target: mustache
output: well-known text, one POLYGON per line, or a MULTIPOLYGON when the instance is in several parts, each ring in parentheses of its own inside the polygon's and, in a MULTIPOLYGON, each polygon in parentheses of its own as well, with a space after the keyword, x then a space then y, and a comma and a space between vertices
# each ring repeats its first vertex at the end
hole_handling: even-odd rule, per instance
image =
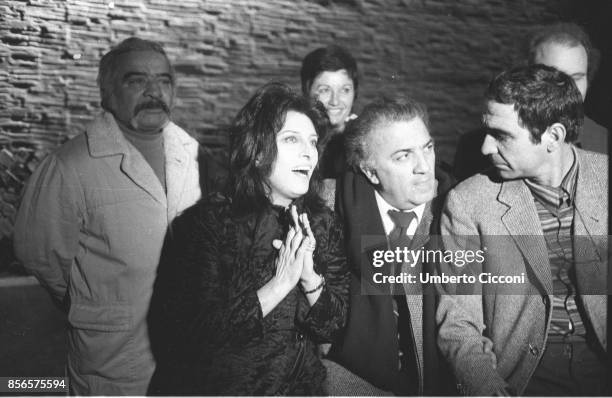
POLYGON ((170 110, 167 104, 160 100, 154 99, 152 99, 148 101, 137 105, 134 112, 136 114, 142 110, 147 109, 161 109, 167 113, 169 114, 170 110))

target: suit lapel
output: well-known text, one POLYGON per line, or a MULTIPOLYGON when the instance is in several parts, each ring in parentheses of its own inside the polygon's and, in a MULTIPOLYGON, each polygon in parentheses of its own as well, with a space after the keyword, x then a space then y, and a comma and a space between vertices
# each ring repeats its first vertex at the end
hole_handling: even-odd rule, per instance
POLYGON ((376 287, 373 282, 373 274, 378 271, 372 265, 374 250, 387 250, 387 242, 382 222, 378 210, 373 188, 362 174, 350 171, 345 174, 342 184, 343 193, 342 198, 345 215, 346 235, 348 246, 349 263, 352 267, 355 274, 359 276, 361 287, 361 294, 381 294, 380 286, 376 287))
POLYGON ((131 145, 125 138, 113 116, 107 112, 103 112, 99 118, 94 121, 87 131, 87 136, 90 152, 93 157, 102 157, 116 155, 122 155, 120 168, 124 174, 138 186, 150 195, 155 200, 160 203, 166 204, 166 196, 162 186, 153 170, 138 150, 131 145))
POLYGON ((386 250, 388 247, 383 225, 379 214, 373 188, 362 174, 348 171, 344 175, 340 184, 342 191, 339 197, 344 220, 348 249, 347 254, 351 270, 354 275, 351 296, 351 310, 349 314, 349 325, 346 330, 345 344, 346 363, 349 368, 359 368, 387 389, 391 389, 394 385, 397 368, 396 356, 399 348, 397 338, 397 327, 393 313, 393 305, 386 285, 378 286, 374 286, 372 278, 374 271, 372 264, 372 250, 386 250))
MULTIPOLYGON (((406 294, 406 300, 410 313, 412 334, 414 339, 416 355, 417 356, 419 377, 419 385, 422 393, 424 378, 423 374, 424 350, 423 334, 424 326, 424 305, 423 288, 419 278, 424 266, 429 266, 419 261, 412 269, 409 264, 403 264, 402 271, 416 276, 417 283, 405 283, 404 287, 406 294)), ((421 219, 411 242, 410 249, 416 251, 425 246, 430 241, 430 233, 433 216, 432 203, 428 202, 425 208, 421 219)))
POLYGON ((127 151, 129 152, 123 155, 121 163, 121 170, 137 185, 149 194, 154 199, 158 202, 164 204, 166 203, 166 196, 162 186, 159 180, 152 169, 139 151, 132 147, 127 151))
POLYGON ((607 249, 608 245, 607 224, 607 197, 601 197, 602 192, 607 193, 602 187, 607 186, 607 181, 598 181, 602 178, 607 178, 607 174, 603 171, 594 170, 593 165, 583 159, 582 151, 576 150, 579 165, 576 190, 573 241, 577 284, 585 310, 602 345, 606 348, 606 327, 605 323, 607 282, 607 249))
MULTIPOLYGON (((522 180, 503 181, 497 200, 509 207, 501 219, 509 234, 522 253, 526 262, 532 269, 536 277, 542 285, 546 294, 552 295, 552 280, 548 252, 534 200, 528 188, 522 180)), ((511 265, 513 260, 509 259, 508 264, 511 265)))

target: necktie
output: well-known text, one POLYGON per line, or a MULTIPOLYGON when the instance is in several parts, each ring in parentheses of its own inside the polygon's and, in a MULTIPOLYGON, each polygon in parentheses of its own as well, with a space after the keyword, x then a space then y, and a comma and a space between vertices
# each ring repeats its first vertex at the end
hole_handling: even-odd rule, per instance
POLYGON ((416 214, 412 211, 407 212, 403 212, 395 210, 389 210, 388 213, 393 222, 395 226, 389 235, 389 241, 392 246, 399 246, 398 243, 409 243, 410 239, 407 235, 407 231, 410 225, 415 218, 416 220, 416 214))
MULTIPOLYGON (((392 284, 393 301, 393 311, 396 316, 399 346, 399 367, 400 373, 404 375, 400 377, 398 388, 398 392, 402 395, 415 395, 418 391, 418 372, 416 364, 415 349, 412 337, 411 322, 410 312, 407 306, 405 292, 402 284, 392 284)), ((389 209, 388 213, 395 225, 389 236, 390 249, 410 247, 411 239, 406 233, 412 221, 416 219, 416 215, 413 211, 403 212, 389 209)), ((401 269, 402 264, 396 264, 395 268, 392 272, 399 276, 401 269)))
MULTIPOLYGON (((399 248, 410 247, 411 239, 407 234, 407 230, 414 219, 416 219, 416 215, 413 211, 404 212, 393 210, 389 210, 388 213, 395 225, 395 226, 389 235, 389 244, 391 249, 399 248)), ((398 275, 401 273, 402 263, 393 264, 389 274, 398 275)), ((392 287, 392 294, 404 294, 403 286, 400 284, 394 288, 395 284, 390 287, 392 287)))

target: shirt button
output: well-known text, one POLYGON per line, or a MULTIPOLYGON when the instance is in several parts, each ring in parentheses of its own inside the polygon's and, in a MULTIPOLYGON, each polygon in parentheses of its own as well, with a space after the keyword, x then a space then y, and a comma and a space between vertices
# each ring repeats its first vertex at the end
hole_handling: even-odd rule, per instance
POLYGON ((537 356, 538 356, 539 352, 539 351, 538 347, 533 345, 530 342, 529 346, 529 350, 532 355, 537 356))

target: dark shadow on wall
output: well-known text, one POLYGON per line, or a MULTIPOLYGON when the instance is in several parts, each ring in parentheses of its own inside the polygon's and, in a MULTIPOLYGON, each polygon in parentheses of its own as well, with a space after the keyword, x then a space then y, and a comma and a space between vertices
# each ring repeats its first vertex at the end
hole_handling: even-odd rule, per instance
POLYGON ((612 87, 612 23, 612 2, 608 0, 575 0, 570 3, 568 13, 568 19, 576 22, 585 27, 594 47, 600 51, 600 62, 598 71, 594 79, 591 83, 585 103, 586 114, 599 123, 612 130, 612 87))

